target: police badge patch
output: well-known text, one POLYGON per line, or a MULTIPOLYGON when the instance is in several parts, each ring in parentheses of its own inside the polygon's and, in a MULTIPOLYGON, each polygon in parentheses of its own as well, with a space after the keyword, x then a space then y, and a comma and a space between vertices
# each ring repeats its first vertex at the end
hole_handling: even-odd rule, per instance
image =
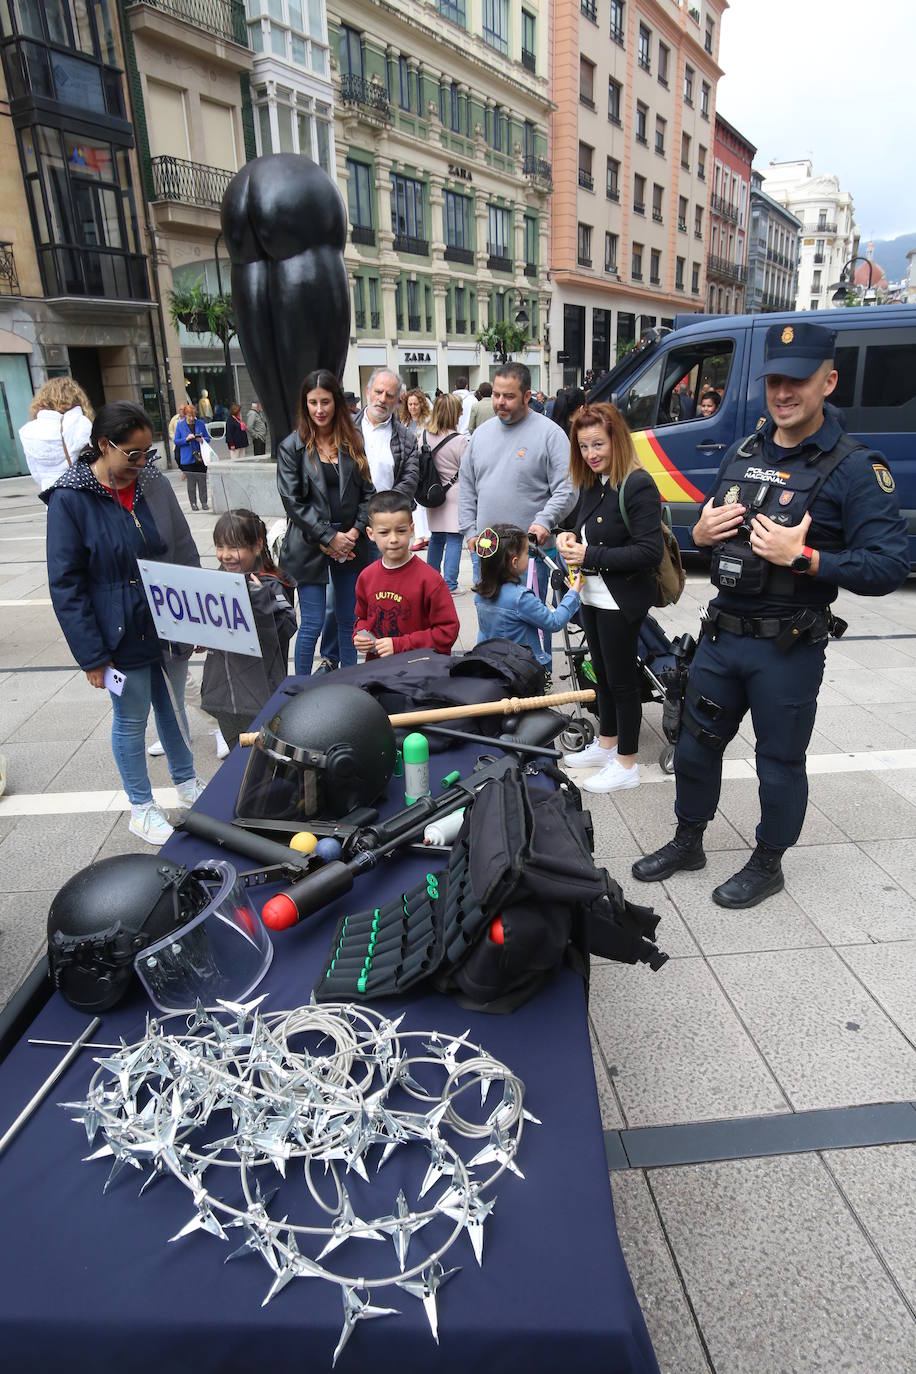
POLYGON ((723 499, 725 504, 737 504, 740 493, 740 485, 734 484, 727 489, 723 499))
POLYGON ((878 484, 884 492, 889 494, 895 492, 895 481, 889 469, 884 464, 872 464, 873 468, 878 484))
POLYGON ((783 506, 788 505, 792 500, 795 493, 789 490, 785 490, 780 493, 779 500, 779 504, 783 506))
POLYGON ((781 340, 784 345, 787 345, 793 342, 795 336, 793 326, 786 326, 783 330, 781 336, 781 340))

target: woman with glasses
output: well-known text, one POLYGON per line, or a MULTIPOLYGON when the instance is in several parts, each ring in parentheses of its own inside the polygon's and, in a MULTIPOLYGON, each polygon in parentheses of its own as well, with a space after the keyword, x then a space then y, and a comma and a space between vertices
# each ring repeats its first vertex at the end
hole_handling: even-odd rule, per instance
POLYGON ((176 426, 174 444, 182 477, 187 481, 189 499, 192 511, 208 510, 207 469, 202 457, 201 441, 210 442, 210 435, 203 420, 198 418, 193 403, 184 407, 183 417, 176 426))
POLYGON ((166 674, 163 652, 140 579, 138 557, 200 565, 196 548, 169 481, 151 465, 156 455, 147 413, 131 402, 117 402, 101 407, 94 420, 89 444, 81 451, 73 466, 40 496, 48 504, 47 553, 49 588, 54 610, 72 653, 94 688, 109 687, 113 711, 112 744, 114 758, 131 805, 130 832, 158 847, 170 837, 172 828, 153 797, 146 766, 145 732, 151 704, 171 775, 182 806, 191 807, 204 788, 197 779, 185 721, 179 723, 175 692, 166 674), (119 693, 104 678, 109 667, 123 677, 119 693))

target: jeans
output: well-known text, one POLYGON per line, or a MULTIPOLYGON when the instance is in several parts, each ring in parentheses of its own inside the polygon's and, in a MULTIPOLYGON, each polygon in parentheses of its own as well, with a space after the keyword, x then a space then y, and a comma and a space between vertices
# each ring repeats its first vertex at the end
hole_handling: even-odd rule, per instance
POLYGON ((207 476, 206 472, 187 471, 187 484, 189 500, 192 507, 200 506, 206 509, 208 501, 207 476))
POLYGON ((190 733, 185 706, 185 696, 190 664, 190 657, 184 658, 164 651, 163 664, 171 685, 179 721, 185 741, 190 749, 190 733))
POLYGON ((444 559, 442 574, 450 591, 455 592, 457 588, 463 538, 460 533, 431 532, 427 554, 427 564, 438 572, 444 559))
MULTIPOLYGON (((327 592, 326 584, 303 584, 298 587, 300 614, 300 625, 296 640, 294 659, 296 675, 311 675, 315 649, 325 623, 327 592)), ((339 659, 341 666, 353 666, 357 660, 357 653, 352 641, 355 613, 355 587, 358 574, 351 570, 351 565, 332 562, 329 566, 335 599, 335 614, 338 631, 339 659)))
POLYGON ((113 707, 112 736, 113 755, 131 805, 143 805, 153 799, 146 766, 145 732, 151 705, 153 709, 157 731, 164 748, 172 782, 178 785, 195 777, 194 757, 183 737, 172 703, 163 668, 158 664, 127 670, 121 696, 110 693, 113 707))
MULTIPOLYGON (((333 579, 327 586, 326 613, 321 635, 320 656, 339 667, 342 661, 340 651, 340 637, 336 615, 335 594, 333 579)), ((368 541, 368 562, 375 561, 382 556, 373 541, 368 541)), ((346 661, 343 666, 351 666, 346 661)))

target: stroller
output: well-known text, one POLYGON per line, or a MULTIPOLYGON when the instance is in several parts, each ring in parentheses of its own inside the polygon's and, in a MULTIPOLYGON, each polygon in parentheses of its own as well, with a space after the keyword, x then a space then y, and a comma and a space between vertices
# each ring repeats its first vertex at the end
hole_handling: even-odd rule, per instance
MULTIPOLYGON (((639 636, 638 660, 641 671, 641 698, 644 703, 655 702, 663 705, 662 722, 666 742, 659 754, 659 764, 665 773, 672 773, 675 746, 679 732, 689 665, 696 648, 695 639, 687 633, 672 643, 656 620, 647 614, 639 636)), ((561 630, 566 667, 559 675, 560 680, 575 689, 594 688, 596 680, 583 630, 576 615, 561 630)), ((583 749, 593 742, 597 733, 592 718, 597 715, 595 702, 573 705, 568 725, 559 738, 561 745, 570 752, 583 749)), ((529 544, 530 558, 542 561, 550 570, 550 584, 556 599, 561 598, 567 588, 567 570, 558 553, 547 554, 532 540, 529 544)))

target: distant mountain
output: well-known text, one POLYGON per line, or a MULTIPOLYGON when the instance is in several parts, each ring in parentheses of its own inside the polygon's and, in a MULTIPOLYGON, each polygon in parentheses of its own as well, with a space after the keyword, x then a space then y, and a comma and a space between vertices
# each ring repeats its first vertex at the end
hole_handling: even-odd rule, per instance
MULTIPOLYGON (((884 268, 889 282, 894 282, 906 277, 908 269, 907 255, 908 250, 916 248, 916 231, 896 237, 891 240, 874 240, 874 260, 884 268)), ((866 238, 860 241, 860 253, 864 256, 868 243, 866 238)))

